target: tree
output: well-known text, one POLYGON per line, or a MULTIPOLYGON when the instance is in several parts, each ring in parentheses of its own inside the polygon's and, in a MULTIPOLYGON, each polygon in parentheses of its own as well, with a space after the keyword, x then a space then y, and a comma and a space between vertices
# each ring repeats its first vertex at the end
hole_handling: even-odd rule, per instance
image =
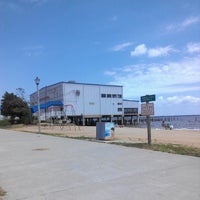
POLYGON ((5 92, 5 93, 2 100, 2 114, 5 116, 10 116, 10 118, 11 124, 15 123, 17 117, 19 119, 18 122, 19 123, 27 124, 31 123, 32 115, 30 108, 28 106, 27 102, 26 102, 21 98, 17 96, 12 93, 5 92))
POLYGON ((15 94, 19 97, 24 101, 25 101, 25 90, 22 88, 17 88, 16 91, 18 92, 15 94))

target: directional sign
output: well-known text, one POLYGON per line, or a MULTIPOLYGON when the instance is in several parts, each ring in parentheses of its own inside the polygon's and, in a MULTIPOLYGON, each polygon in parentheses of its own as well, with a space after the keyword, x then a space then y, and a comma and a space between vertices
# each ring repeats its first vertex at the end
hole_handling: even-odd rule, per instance
POLYGON ((141 104, 141 115, 147 116, 152 115, 154 115, 154 103, 144 103, 146 104, 141 104))
POLYGON ((155 95, 147 95, 145 96, 141 96, 141 102, 146 102, 155 101, 156 99, 155 95))

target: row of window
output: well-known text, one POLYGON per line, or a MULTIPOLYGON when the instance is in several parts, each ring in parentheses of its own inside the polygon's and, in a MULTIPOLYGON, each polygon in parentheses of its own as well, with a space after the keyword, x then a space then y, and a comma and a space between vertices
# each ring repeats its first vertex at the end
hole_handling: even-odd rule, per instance
POLYGON ((138 112, 138 108, 124 108, 124 114, 133 114, 131 113, 137 114, 138 112))
POLYGON ((108 94, 102 93, 101 96, 103 98, 122 98, 122 95, 120 94, 108 94))
MULTIPOLYGON (((89 102, 89 105, 95 105, 95 102, 89 102)), ((122 105, 122 103, 120 102, 118 102, 117 105, 122 105)), ((115 103, 112 103, 112 105, 115 105, 115 103)))

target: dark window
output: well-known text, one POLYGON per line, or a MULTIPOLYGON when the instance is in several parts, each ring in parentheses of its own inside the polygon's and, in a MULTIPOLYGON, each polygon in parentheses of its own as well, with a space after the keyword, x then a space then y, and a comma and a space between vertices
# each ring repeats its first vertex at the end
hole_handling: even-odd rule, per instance
POLYGON ((120 94, 118 94, 118 98, 122 98, 122 95, 120 94))
POLYGON ((113 99, 114 98, 117 98, 117 94, 112 94, 113 99))
POLYGON ((107 94, 107 98, 111 98, 111 94, 107 94))
POLYGON ((106 98, 106 94, 101 94, 102 99, 103 98, 106 98))
POLYGON ((124 114, 138 114, 138 108, 124 108, 124 114))
POLYGON ((118 108, 118 112, 122 111, 122 108, 118 108))

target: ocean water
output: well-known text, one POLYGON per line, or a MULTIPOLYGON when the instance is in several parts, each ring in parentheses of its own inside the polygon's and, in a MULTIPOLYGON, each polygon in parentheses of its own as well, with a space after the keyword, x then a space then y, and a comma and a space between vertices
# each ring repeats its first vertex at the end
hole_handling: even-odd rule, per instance
MULTIPOLYGON (((189 129, 200 130, 200 115, 181 115, 177 116, 151 116, 151 127, 154 128, 162 128, 162 122, 164 119, 165 123, 170 122, 168 123, 172 124, 174 129, 189 129)), ((146 127, 146 117, 142 116, 144 117, 140 117, 140 126, 142 127, 146 127)))

